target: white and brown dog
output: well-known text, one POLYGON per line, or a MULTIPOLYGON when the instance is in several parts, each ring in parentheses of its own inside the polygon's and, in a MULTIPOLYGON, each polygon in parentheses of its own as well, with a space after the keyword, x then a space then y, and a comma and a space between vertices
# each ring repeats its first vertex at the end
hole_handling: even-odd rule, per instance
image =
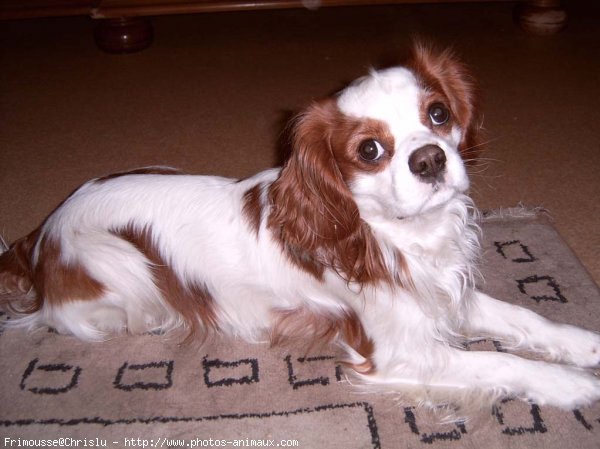
POLYGON ((600 399, 600 380, 586 369, 600 364, 600 335, 574 327, 552 323, 528 310, 495 300, 475 289, 476 262, 480 248, 472 203, 465 193, 469 186, 465 165, 480 126, 473 85, 465 68, 448 52, 435 52, 417 44, 406 66, 371 72, 331 98, 313 104, 293 122, 292 153, 284 168, 268 170, 244 180, 182 174, 173 169, 154 167, 92 180, 73 193, 33 233, 17 241, 0 256, 0 301, 18 315, 8 323, 30 329, 45 325, 86 340, 104 340, 115 334, 184 329, 192 336, 218 331, 251 341, 305 339, 309 342, 335 342, 345 350, 348 364, 365 384, 434 397, 436 401, 472 394, 495 398, 513 396, 570 409, 600 399), (512 348, 524 348, 547 354, 555 363, 529 360, 505 353, 460 350, 465 339, 490 335, 512 348))

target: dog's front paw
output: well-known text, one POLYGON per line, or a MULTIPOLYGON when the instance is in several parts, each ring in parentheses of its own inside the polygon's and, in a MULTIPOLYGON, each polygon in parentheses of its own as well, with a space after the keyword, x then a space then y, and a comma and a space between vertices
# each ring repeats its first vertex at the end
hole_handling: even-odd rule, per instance
POLYGON ((591 368, 600 367, 600 334, 572 326, 563 325, 556 336, 558 339, 558 346, 561 350, 557 357, 562 361, 582 367, 591 368))
POLYGON ((593 374, 582 369, 559 366, 553 366, 537 378, 534 387, 526 393, 526 398, 534 402, 539 405, 550 405, 569 410, 580 407, 588 406, 600 400, 600 379, 593 374))

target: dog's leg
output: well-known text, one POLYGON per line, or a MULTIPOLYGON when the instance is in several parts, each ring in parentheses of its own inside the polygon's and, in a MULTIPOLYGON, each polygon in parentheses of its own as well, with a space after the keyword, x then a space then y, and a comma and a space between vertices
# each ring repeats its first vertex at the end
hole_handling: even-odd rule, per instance
POLYGON ((436 387, 468 391, 472 389, 492 394, 495 398, 508 397, 516 397, 533 401, 539 405, 550 405, 566 409, 570 409, 588 405, 600 399, 600 379, 583 369, 575 367, 525 359, 511 354, 487 351, 463 351, 450 348, 450 355, 441 369, 430 380, 433 392, 436 387))
POLYGON ((600 334, 569 325, 554 323, 527 309, 494 299, 480 292, 476 292, 469 310, 464 330, 470 337, 485 336, 499 340, 506 345, 507 349, 528 349, 548 354, 552 359, 584 367, 595 367, 600 365, 600 334))

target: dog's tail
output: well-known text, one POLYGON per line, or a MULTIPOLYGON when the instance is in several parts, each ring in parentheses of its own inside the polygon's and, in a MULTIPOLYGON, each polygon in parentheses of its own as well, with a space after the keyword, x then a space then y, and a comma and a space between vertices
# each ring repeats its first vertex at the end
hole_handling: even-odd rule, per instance
POLYGON ((16 315, 30 314, 40 309, 41 305, 39 298, 34 288, 34 270, 32 266, 32 259, 33 249, 37 239, 35 235, 31 234, 30 235, 20 239, 9 246, 4 238, 0 237, 0 309, 11 315, 18 314, 16 315))

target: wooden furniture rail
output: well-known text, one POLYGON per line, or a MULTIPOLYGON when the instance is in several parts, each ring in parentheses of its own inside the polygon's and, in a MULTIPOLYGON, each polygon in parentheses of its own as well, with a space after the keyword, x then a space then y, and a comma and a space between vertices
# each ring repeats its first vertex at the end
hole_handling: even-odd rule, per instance
MULTIPOLYGON (((151 17, 172 14, 182 14, 269 9, 300 8, 315 9, 321 7, 407 3, 453 3, 469 1, 485 2, 510 0, 0 0, 0 20, 85 15, 97 21, 94 34, 97 45, 105 51, 113 53, 123 53, 139 51, 151 45, 153 38, 153 30, 151 17)), ((566 24, 567 14, 560 4, 562 0, 521 0, 515 8, 515 20, 520 27, 532 34, 552 34, 561 30, 566 24)))

